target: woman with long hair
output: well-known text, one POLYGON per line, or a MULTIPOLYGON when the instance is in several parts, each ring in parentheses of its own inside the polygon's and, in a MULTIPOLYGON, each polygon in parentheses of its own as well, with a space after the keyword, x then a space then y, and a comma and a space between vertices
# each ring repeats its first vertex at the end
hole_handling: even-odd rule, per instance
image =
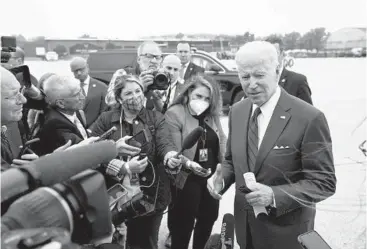
POLYGON ((183 141, 188 134, 197 127, 201 126, 204 130, 203 134, 192 148, 184 151, 182 155, 186 158, 186 162, 176 177, 176 180, 171 187, 172 197, 172 201, 169 209, 168 222, 171 234, 171 249, 187 249, 189 244, 192 231, 194 228, 193 249, 203 249, 207 240, 210 236, 214 223, 218 217, 219 205, 219 201, 214 199, 207 190, 207 180, 215 171, 218 163, 222 161, 224 156, 226 140, 220 121, 220 117, 222 106, 221 93, 217 82, 212 78, 203 74, 200 74, 191 78, 182 92, 173 102, 165 114, 166 120, 166 127, 170 132, 175 145, 180 151, 183 141))

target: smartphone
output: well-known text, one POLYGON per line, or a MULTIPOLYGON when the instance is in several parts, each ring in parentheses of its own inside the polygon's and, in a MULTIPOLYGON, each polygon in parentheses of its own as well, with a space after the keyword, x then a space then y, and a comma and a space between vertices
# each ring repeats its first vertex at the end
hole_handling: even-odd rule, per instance
POLYGON ((242 193, 247 194, 252 192, 253 191, 249 189, 245 183, 244 185, 240 186, 239 189, 242 193))
POLYGON ((298 241, 304 249, 332 249, 326 242, 316 231, 312 230, 312 231, 307 232, 298 236, 298 241))
POLYGON ((25 154, 28 150, 29 153, 34 153, 30 148, 31 145, 35 143, 40 141, 39 137, 34 139, 30 140, 26 142, 23 146, 20 146, 20 151, 18 155, 17 159, 21 159, 21 156, 25 154))
POLYGON ((113 208, 116 203, 127 194, 127 190, 120 184, 116 184, 107 190, 109 197, 109 205, 110 209, 113 208))
POLYGON ((137 144, 136 143, 137 141, 140 145, 139 147, 142 147, 147 143, 149 143, 147 134, 144 128, 143 130, 142 130, 126 141, 127 144, 136 147, 138 147, 137 144))
POLYGON ((31 78, 29 68, 27 65, 20 65, 22 66, 11 68, 10 71, 15 75, 19 81, 20 78, 22 82, 20 82, 21 85, 22 83, 24 87, 28 88, 32 86, 31 78))
POLYGON ((104 140, 118 129, 114 126, 100 136, 98 140, 94 141, 97 142, 104 140))

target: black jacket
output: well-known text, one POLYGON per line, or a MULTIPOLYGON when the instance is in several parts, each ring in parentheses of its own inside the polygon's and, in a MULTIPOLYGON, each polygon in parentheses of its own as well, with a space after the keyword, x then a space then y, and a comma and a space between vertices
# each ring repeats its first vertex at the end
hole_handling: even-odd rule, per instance
POLYGON ((290 71, 284 68, 281 75, 279 82, 279 85, 283 88, 290 94, 312 105, 311 92, 311 91, 308 84, 306 76, 303 75, 292 71, 290 71))
MULTIPOLYGON (((37 136, 40 140, 40 142, 35 144, 32 148, 38 156, 40 156, 51 153, 56 149, 61 146, 65 144, 70 140, 72 141, 72 144, 76 144, 83 140, 83 137, 78 129, 75 124, 74 124, 60 112, 52 108, 46 108, 44 116, 44 122, 41 126, 40 130, 37 136)), ((82 119, 77 111, 77 116, 82 124, 85 126, 82 119)), ((89 133, 86 131, 87 135, 89 133)))
MULTIPOLYGON (((177 148, 173 145, 170 133, 164 129, 165 120, 163 115, 161 113, 143 108, 134 121, 132 127, 132 134, 129 134, 129 124, 123 121, 120 125, 121 109, 116 109, 102 113, 100 116, 90 128, 93 136, 99 136, 114 126, 118 129, 107 138, 116 141, 127 135, 134 135, 143 129, 145 129, 149 141, 151 141, 147 147, 147 155, 149 160, 153 166, 157 176, 152 187, 142 189, 143 193, 149 195, 147 196, 155 197, 158 188, 158 194, 156 208, 156 212, 164 211, 169 204, 171 195, 170 196, 169 180, 164 169, 163 160, 167 152, 172 151, 177 151, 177 148)), ((117 182, 108 177, 107 176, 106 181, 108 188, 117 182)))

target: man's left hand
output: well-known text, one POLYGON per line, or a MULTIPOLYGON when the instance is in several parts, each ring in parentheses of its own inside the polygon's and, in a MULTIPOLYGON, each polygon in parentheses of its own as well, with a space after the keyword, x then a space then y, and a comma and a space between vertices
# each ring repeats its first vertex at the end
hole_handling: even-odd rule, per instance
POLYGON ((265 207, 270 205, 273 204, 273 196, 274 194, 272 188, 263 184, 258 183, 254 183, 251 187, 252 192, 248 194, 244 195, 248 203, 252 206, 265 206, 265 207))
POLYGON ((14 159, 12 165, 13 166, 22 166, 29 163, 34 160, 38 159, 39 158, 37 154, 31 153, 33 154, 26 154, 21 156, 21 159, 14 159))

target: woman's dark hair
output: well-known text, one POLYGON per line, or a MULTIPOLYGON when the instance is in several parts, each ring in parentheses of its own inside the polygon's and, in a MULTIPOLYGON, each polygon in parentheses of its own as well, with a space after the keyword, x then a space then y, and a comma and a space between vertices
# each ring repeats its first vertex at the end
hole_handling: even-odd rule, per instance
POLYGON ((210 93, 209 107, 208 112, 208 116, 220 116, 222 109, 222 98, 220 89, 219 85, 215 79, 207 75, 203 74, 199 74, 192 77, 184 88, 182 92, 178 97, 173 100, 172 106, 179 104, 187 105, 189 101, 189 96, 193 90, 200 86, 204 86, 208 88, 210 93))

